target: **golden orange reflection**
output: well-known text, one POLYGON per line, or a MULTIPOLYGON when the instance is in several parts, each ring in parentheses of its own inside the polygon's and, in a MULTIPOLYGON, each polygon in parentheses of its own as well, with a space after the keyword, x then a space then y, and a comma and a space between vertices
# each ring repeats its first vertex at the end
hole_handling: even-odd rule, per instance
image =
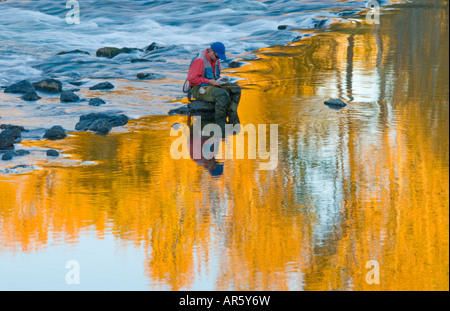
MULTIPOLYGON (((156 116, 130 121, 126 133, 113 133, 103 137, 88 133, 76 133, 62 141, 28 143, 34 146, 58 148, 82 161, 97 161, 97 165, 66 167, 49 167, 24 175, 7 177, 0 179, 0 252, 32 252, 47 247, 49 238, 65 243, 75 243, 85 230, 94 230, 99 238, 113 234, 118 240, 145 247, 147 256, 143 261, 150 288, 159 289, 162 284, 172 290, 191 289, 204 273, 216 273, 210 290, 449 290, 449 281, 448 94, 448 57, 441 57, 448 49, 448 24, 436 24, 430 9, 422 11, 428 18, 419 23, 411 9, 398 13, 392 12, 383 17, 384 24, 377 28, 366 25, 345 25, 303 41, 294 46, 262 49, 259 59, 229 73, 246 79, 238 115, 242 124, 279 124, 279 162, 276 171, 258 170, 258 160, 223 160, 224 174, 216 178, 191 159, 173 160, 169 153, 174 138, 169 136, 170 126, 175 123, 189 124, 188 116, 156 116), (366 262, 375 259, 380 263, 380 285, 366 283, 366 262), (424 33, 435 33, 435 37, 423 36, 421 46, 396 28, 404 23, 413 30, 422 27, 424 33), (341 97, 351 102, 344 110, 333 111, 322 104, 327 97, 341 97), (434 40, 439 40, 439 49, 433 49, 434 40)), ((431 11, 448 23, 448 11, 442 8, 431 11)))

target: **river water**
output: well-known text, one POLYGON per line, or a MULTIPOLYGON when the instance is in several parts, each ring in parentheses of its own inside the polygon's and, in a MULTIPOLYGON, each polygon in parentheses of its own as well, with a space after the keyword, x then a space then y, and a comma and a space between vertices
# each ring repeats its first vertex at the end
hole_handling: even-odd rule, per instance
MULTIPOLYGON (((65 22, 65 3, 52 1, 1 1, 0 6, 0 84, 6 85, 25 78, 35 80, 45 76, 58 76, 67 87, 72 80, 82 81, 81 97, 101 96, 109 103, 98 110, 124 112, 132 118, 125 127, 115 129, 105 137, 85 132, 70 132, 68 138, 58 141, 23 139, 20 148, 30 150, 31 154, 0 165, 0 289, 122 290, 448 290, 449 125, 448 1, 416 1, 383 7, 379 25, 363 24, 364 15, 342 18, 339 13, 364 9, 365 2, 303 1, 230 1, 226 2, 108 1, 100 9, 91 1, 80 1, 81 23, 71 28, 65 22), (240 125, 278 125, 276 167, 272 170, 260 170, 261 158, 227 159, 211 161, 172 158, 170 151, 175 138, 169 135, 173 124, 192 125, 193 119, 187 116, 169 116, 166 111, 185 103, 180 90, 191 54, 219 38, 227 45, 229 59, 246 62, 243 66, 224 70, 244 87, 238 115, 240 125), (164 53, 125 55, 109 60, 95 57, 95 50, 104 46, 143 48, 154 41, 161 45, 164 53), (106 93, 86 90, 99 81, 113 81, 115 89, 106 93), (329 97, 340 97, 349 103, 339 111, 322 104, 329 97), (79 284, 68 284, 66 277, 74 261, 79 267, 79 284), (138 81, 133 77, 141 70, 162 75, 161 79, 138 81), (375 262, 379 269, 379 284, 372 284, 367 278, 375 262), (54 55, 60 51, 84 49, 93 55, 54 55), (48 159, 44 152, 51 147, 63 153, 58 159, 48 159), (147 57, 151 62, 131 64, 129 59, 147 57), (322 30, 313 26, 325 19, 322 30), (304 39, 289 43, 300 34, 304 39), (287 29, 276 29, 280 25, 288 25, 287 29)), ((0 93, 2 123, 20 124, 30 129, 40 129, 56 123, 72 130, 80 115, 94 109, 85 103, 62 105, 57 97, 46 96, 36 103, 24 103, 13 94, 0 93)), ((227 141, 242 137, 243 133, 226 137, 219 143, 225 150, 227 141)))

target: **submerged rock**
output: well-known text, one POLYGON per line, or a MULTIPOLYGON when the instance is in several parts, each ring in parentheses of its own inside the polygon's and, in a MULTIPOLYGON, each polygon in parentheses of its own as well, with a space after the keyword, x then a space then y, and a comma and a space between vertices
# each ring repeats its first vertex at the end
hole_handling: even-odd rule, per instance
POLYGON ((346 106, 347 104, 340 99, 333 99, 331 98, 323 103, 331 108, 336 109, 340 109, 346 106))
POLYGON ((89 105, 94 106, 99 106, 105 104, 105 101, 100 98, 92 98, 91 100, 90 98, 89 105))
POLYGON ((103 83, 99 83, 89 88, 89 90, 96 90, 113 89, 114 87, 114 85, 112 83, 108 82, 101 82, 103 83))
POLYGON ((4 93, 18 93, 25 94, 32 91, 35 91, 32 84, 28 81, 27 80, 23 80, 21 81, 16 83, 9 86, 5 88, 4 93))
POLYGON ((63 102, 76 102, 80 100, 79 96, 74 93, 71 91, 66 90, 61 92, 60 101, 63 102))
POLYGON ((103 47, 105 48, 101 48, 96 51, 96 56, 99 57, 105 57, 110 59, 122 53, 130 53, 137 50, 142 51, 142 49, 134 48, 126 48, 128 47, 123 48, 109 47, 103 47))
POLYGON ((30 154, 30 152, 26 150, 22 150, 22 149, 20 150, 9 150, 4 153, 2 157, 3 162, 4 161, 7 161, 11 160, 15 157, 19 157, 24 156, 30 154))
POLYGON ((49 149, 48 151, 47 149, 46 155, 49 157, 58 157, 60 155, 59 152, 53 149, 49 149))
POLYGON ((86 115, 82 115, 79 120, 75 127, 75 130, 80 131, 84 131, 89 130, 101 135, 106 135, 110 131, 112 127, 116 127, 126 125, 129 119, 126 115, 121 114, 97 113, 91 113, 86 115))
POLYGON ((51 140, 58 140, 63 139, 68 136, 67 135, 65 132, 64 128, 58 125, 56 125, 46 131, 43 137, 44 138, 51 140))
POLYGON ((151 62, 151 60, 147 59, 139 58, 135 58, 137 59, 133 59, 132 58, 131 63, 142 62, 151 62))
POLYGON ((69 51, 65 51, 57 53, 56 55, 74 54, 83 54, 90 55, 90 53, 89 52, 76 49, 76 50, 69 51))
POLYGON ((145 79, 154 79, 157 77, 152 73, 138 73, 137 76, 137 78, 142 80, 145 79))
POLYGON ((30 91, 23 95, 21 98, 26 101, 35 101, 41 99, 41 97, 37 95, 37 93, 33 90, 34 91, 30 91))
POLYGON ((59 81, 55 79, 49 78, 51 79, 45 79, 36 83, 33 83, 33 87, 37 90, 41 91, 54 93, 58 93, 62 91, 62 83, 59 81))

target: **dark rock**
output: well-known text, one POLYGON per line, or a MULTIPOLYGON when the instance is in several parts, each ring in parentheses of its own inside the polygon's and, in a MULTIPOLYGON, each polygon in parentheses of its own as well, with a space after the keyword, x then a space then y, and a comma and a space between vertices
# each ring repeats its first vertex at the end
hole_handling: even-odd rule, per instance
POLYGON ((341 100, 339 99, 331 99, 331 98, 323 103, 331 108, 335 109, 339 109, 345 107, 347 104, 341 100))
POLYGON ((139 58, 135 59, 133 59, 132 58, 131 63, 142 62, 151 62, 151 60, 139 58))
POLYGON ((113 89, 114 87, 114 85, 109 82, 101 82, 103 83, 99 83, 89 88, 91 90, 96 90, 113 89))
POLYGON ((21 149, 19 150, 15 150, 14 152, 14 156, 19 157, 24 156, 30 154, 30 151, 21 149))
POLYGON ((12 160, 14 156, 14 151, 12 150, 8 150, 10 151, 5 152, 2 157, 3 162, 4 161, 7 161, 12 160))
POLYGON ((105 47, 97 50, 96 55, 98 57, 105 57, 110 59, 122 53, 130 53, 137 50, 142 51, 142 49, 132 48, 119 48, 121 49, 114 47, 105 47))
POLYGON ((75 127, 75 130, 80 131, 84 131, 89 130, 101 133, 107 132, 108 124, 113 127, 122 126, 127 124, 129 119, 126 115, 120 114, 119 115, 104 113, 89 113, 91 114, 82 115, 79 120, 75 127), (108 122, 107 124, 104 122, 96 122, 99 120, 104 120, 108 122))
POLYGON ((197 100, 195 100, 188 104, 188 108, 189 108, 191 112, 214 112, 215 110, 215 103, 206 102, 197 100))
POLYGON ((52 140, 56 140, 63 139, 67 136, 64 129, 60 126, 58 125, 56 125, 46 131, 43 137, 44 138, 52 140))
POLYGON ((168 113, 170 115, 178 115, 176 114, 184 115, 188 115, 190 113, 190 109, 186 106, 183 106, 178 108, 170 110, 168 113))
POLYGON ((0 127, 0 129, 7 130, 9 130, 13 129, 13 130, 17 129, 22 132, 26 131, 24 127, 23 126, 8 124, 1 124, 0 127))
POLYGON ((60 155, 59 152, 53 149, 49 149, 48 151, 47 149, 46 155, 49 157, 58 157, 60 155))
POLYGON ((142 80, 143 79, 154 79, 157 77, 152 73, 138 73, 137 76, 137 78, 142 80))
POLYGON ((90 53, 88 52, 76 49, 76 50, 69 51, 65 51, 57 53, 56 55, 74 54, 85 54, 90 55, 90 53))
POLYGON ((302 36, 298 36, 294 38, 291 42, 291 43, 298 42, 302 39, 302 36))
POLYGON ((26 101, 35 101, 41 99, 41 97, 37 95, 37 93, 33 90, 28 92, 24 95, 21 98, 26 101))
POLYGON ((61 92, 60 101, 63 102, 76 102, 80 100, 79 96, 75 94, 71 91, 66 90, 61 92))
POLYGON ((94 121, 90 120, 81 120, 83 121, 79 121, 75 126, 75 130, 78 131, 86 131, 91 123, 94 121))
POLYGON ((89 105, 94 106, 99 106, 105 104, 105 101, 100 98, 92 98, 91 100, 90 98, 89 105))
POLYGON ((27 93, 35 90, 30 82, 26 80, 21 80, 23 81, 18 82, 7 87, 6 88, 4 91, 6 93, 18 93, 25 94, 27 93))
POLYGON ((112 126, 110 122, 106 119, 98 119, 89 125, 87 129, 101 135, 107 135, 110 131, 112 128, 112 126))
POLYGON ((14 141, 14 143, 20 142, 21 140, 21 131, 19 129, 15 128, 10 128, 12 129, 7 129, 2 132, 4 136, 5 135, 10 136, 14 141))
POLYGON ((151 43, 145 50, 145 52, 149 52, 160 49, 162 48, 155 42, 151 43))
POLYGON ((77 86, 80 86, 86 83, 87 82, 81 81, 73 81, 69 82, 69 84, 77 86))
POLYGON ((46 79, 33 84, 33 87, 37 90, 43 91, 45 92, 58 93, 62 91, 62 83, 59 81, 55 79, 49 78, 51 79, 46 79))
POLYGON ((235 61, 231 61, 228 63, 228 67, 231 68, 237 68, 242 66, 244 64, 241 62, 235 61))
POLYGON ((7 150, 14 149, 14 138, 10 136, 10 133, 4 131, 0 133, 0 150, 7 150))
POLYGON ((283 30, 287 29, 287 25, 279 25, 278 28, 278 30, 283 30))

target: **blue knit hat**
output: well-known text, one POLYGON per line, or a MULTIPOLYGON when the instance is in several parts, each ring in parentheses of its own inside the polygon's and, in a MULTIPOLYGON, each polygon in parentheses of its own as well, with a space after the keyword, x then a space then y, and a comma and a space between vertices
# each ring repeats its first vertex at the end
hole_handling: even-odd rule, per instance
POLYGON ((213 49, 221 60, 226 60, 225 49, 225 47, 223 43, 219 42, 213 42, 215 43, 211 44, 211 49, 213 49))

